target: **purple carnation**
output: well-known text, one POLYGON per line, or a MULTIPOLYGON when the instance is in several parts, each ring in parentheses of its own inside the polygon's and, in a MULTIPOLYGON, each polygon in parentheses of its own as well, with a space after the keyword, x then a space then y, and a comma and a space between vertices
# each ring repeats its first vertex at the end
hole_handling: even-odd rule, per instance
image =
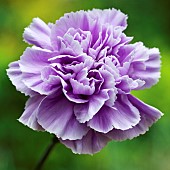
POLYGON ((10 64, 7 72, 9 77, 16 89, 29 96, 24 112, 19 120, 21 122, 34 130, 45 131, 56 135, 60 142, 70 148, 74 153, 85 154, 92 154, 101 150, 109 141, 114 140, 120 141, 133 138, 145 133, 151 125, 161 117, 162 113, 155 108, 144 103, 130 94, 132 90, 137 90, 149 88, 158 82, 160 75, 160 54, 158 48, 148 49, 141 42, 130 44, 132 38, 126 36, 123 32, 127 26, 127 16, 120 11, 115 9, 101 10, 94 9, 91 11, 82 11, 67 13, 53 24, 51 23, 47 24, 38 18, 33 19, 32 25, 25 29, 23 36, 25 42, 35 46, 27 48, 19 60, 10 64))

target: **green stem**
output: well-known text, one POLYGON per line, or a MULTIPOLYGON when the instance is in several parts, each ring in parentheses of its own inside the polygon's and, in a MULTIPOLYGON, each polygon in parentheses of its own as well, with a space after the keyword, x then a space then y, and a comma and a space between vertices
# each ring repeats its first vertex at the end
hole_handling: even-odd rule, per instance
POLYGON ((50 145, 49 145, 41 159, 39 161, 37 165, 34 170, 41 170, 45 162, 48 157, 48 156, 56 144, 60 142, 59 141, 57 137, 55 136, 54 136, 50 145))

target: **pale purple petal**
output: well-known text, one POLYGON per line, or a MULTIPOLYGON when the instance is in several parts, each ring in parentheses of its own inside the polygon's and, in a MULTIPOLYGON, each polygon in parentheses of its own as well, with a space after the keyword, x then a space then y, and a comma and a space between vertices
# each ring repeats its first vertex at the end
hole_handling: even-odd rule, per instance
MULTIPOLYGON (((55 54, 56 53, 51 53, 47 50, 43 50, 39 48, 27 48, 23 55, 21 56, 21 60, 19 61, 19 65, 22 72, 22 82, 30 89, 34 91, 43 95, 46 95, 51 93, 56 89, 54 88, 58 89, 58 86, 54 86, 47 81, 44 81, 44 74, 43 72, 45 68, 49 67, 50 62, 48 60, 49 58, 54 56, 55 54)), ((51 72, 53 71, 49 72, 53 75, 56 73, 51 72)))
MULTIPOLYGON (((87 77, 89 78, 86 78, 90 81, 88 81, 89 84, 93 84, 94 87, 95 85, 95 94, 97 94, 101 91, 99 90, 102 90, 102 86, 104 82, 104 79, 101 74, 100 71, 96 70, 90 70, 89 72, 88 70, 87 77)), ((86 79, 85 80, 85 78, 80 81, 84 83, 86 79)), ((80 77, 79 79, 81 79, 80 77)))
POLYGON ((16 86, 16 89, 21 92, 25 94, 26 95, 32 96, 36 95, 36 92, 33 91, 26 86, 22 81, 23 79, 21 69, 20 71, 19 61, 15 61, 17 62, 13 62, 9 64, 9 69, 7 69, 7 74, 11 81, 14 86, 16 86))
POLYGON ((123 67, 119 67, 119 72, 120 70, 121 75, 130 75, 128 76, 135 80, 139 79, 145 82, 145 83, 143 86, 136 88, 137 90, 146 88, 150 88, 152 86, 157 83, 160 77, 160 54, 158 49, 156 48, 149 49, 144 46, 143 47, 143 43, 137 43, 133 44, 129 44, 122 47, 120 49, 118 53, 119 57, 119 60, 122 66, 123 67))
POLYGON ((95 9, 91 11, 87 11, 87 12, 82 10, 74 13, 73 12, 66 14, 58 20, 56 22, 52 29, 52 35, 56 35, 51 37, 51 40, 54 48, 57 47, 57 42, 55 36, 64 36, 64 35, 70 28, 79 29, 83 31, 90 31, 92 34, 93 35, 92 40, 92 45, 96 42, 99 37, 98 35, 104 25, 108 24, 113 27, 118 27, 122 29, 120 30, 124 30, 126 28, 127 24, 127 16, 120 11, 119 11, 115 9, 101 10, 97 10, 95 9))
POLYGON ((95 113, 94 117, 86 124, 89 126, 93 129, 99 132, 106 133, 113 129, 113 128, 117 129, 126 130, 131 128, 138 124, 140 120, 140 115, 138 109, 131 104, 128 99, 126 95, 119 95, 113 107, 103 106, 96 115, 95 113))
POLYGON ((93 65, 94 64, 94 60, 89 56, 85 54, 81 55, 84 57, 84 61, 82 61, 72 64, 74 63, 67 65, 64 66, 65 70, 67 70, 69 72, 73 72, 77 74, 78 75, 85 67, 87 70, 91 70, 90 69, 93 65))
MULTIPOLYGON (((160 62, 161 64, 160 57, 160 53, 158 49, 156 48, 151 48, 153 49, 148 49, 148 52, 149 58, 145 63, 145 68, 144 70, 140 69, 142 70, 136 70, 134 75, 134 73, 133 72, 132 78, 140 78, 140 79, 145 81, 144 87, 143 85, 142 88, 139 89, 149 88, 154 85, 159 81, 160 75, 160 62)), ((138 66, 139 65, 135 66, 138 67, 138 66)))
POLYGON ((59 51, 57 52, 61 55, 63 54, 67 54, 71 55, 76 56, 83 53, 83 49, 82 49, 80 44, 77 40, 76 41, 72 35, 66 33, 62 38, 60 37, 56 37, 54 42, 53 40, 53 42, 54 45, 53 46, 54 50, 59 51))
POLYGON ((25 28, 25 30, 23 36, 25 41, 30 44, 47 49, 48 49, 52 50, 50 37, 51 33, 51 28, 40 19, 38 18, 34 18, 33 21, 29 27, 25 28))
POLYGON ((91 155, 100 151, 110 140, 110 139, 103 134, 101 133, 96 132, 92 130, 90 130, 82 139, 78 140, 60 140, 60 142, 64 144, 67 147, 71 149, 73 153, 80 154, 91 154, 91 155))
POLYGON ((64 96, 60 95, 59 96, 49 95, 42 101, 40 106, 38 110, 38 116, 37 114, 38 123, 47 131, 56 135, 57 137, 62 139, 65 140, 67 139, 72 140, 80 139, 87 133, 89 129, 85 124, 81 124, 77 121, 73 112, 74 103, 69 102, 64 96))
POLYGON ((127 15, 126 15, 119 10, 117 10, 113 8, 112 9, 108 9, 102 10, 98 9, 94 9, 91 11, 89 11, 89 13, 90 17, 94 19, 94 20, 98 20, 99 18, 99 22, 102 24, 107 24, 107 22, 110 26, 111 25, 115 27, 116 26, 120 26, 124 28, 124 30, 127 26, 127 15))
POLYGON ((103 106, 98 112, 87 124, 88 126, 98 132, 105 133, 106 133, 110 131, 114 128, 113 123, 114 125, 114 110, 111 108, 107 106, 103 106))
POLYGON ((103 84, 102 85, 102 89, 110 89, 115 87, 115 79, 113 74, 112 74, 108 71, 103 69, 99 69, 99 71, 101 74, 104 80, 103 84))
POLYGON ((72 102, 79 103, 84 103, 88 102, 88 99, 82 97, 82 95, 74 94, 73 93, 71 90, 69 85, 62 79, 61 80, 61 81, 63 88, 62 90, 67 99, 72 102))
POLYGON ((26 104, 25 109, 25 110, 22 115, 19 119, 19 121, 25 125, 26 125, 34 130, 43 131, 45 130, 41 127, 41 126, 37 121, 37 113, 39 106, 44 98, 46 96, 41 96, 37 95, 37 96, 29 98, 26 104))
POLYGON ((114 129, 106 135, 109 137, 114 140, 122 141, 123 140, 129 139, 133 139, 133 138, 145 133, 150 129, 148 128, 159 119, 162 115, 162 113, 157 109, 153 107, 148 105, 131 95, 128 95, 128 98, 132 105, 138 109, 140 113, 141 119, 139 123, 137 125, 130 129, 126 130, 120 130, 114 129))
POLYGON ((52 67, 51 66, 48 66, 44 67, 41 71, 41 78, 42 80, 50 85, 54 85, 55 86, 61 84, 60 78, 57 71, 52 67))
POLYGON ((82 85, 84 84, 77 81, 78 80, 70 79, 70 82, 73 89, 73 94, 89 95, 92 95, 94 93, 95 89, 94 85, 91 87, 87 85, 82 85))
POLYGON ((118 93, 116 88, 112 88, 114 89, 110 89, 108 92, 109 99, 105 102, 105 105, 111 107, 113 107, 117 98, 117 93, 118 93))
MULTIPOLYGON (((92 26, 93 25, 92 21, 93 21, 92 19, 88 17, 88 13, 84 11, 80 10, 82 11, 68 13, 66 14, 58 20, 57 20, 55 25, 53 26, 52 30, 52 34, 57 36, 61 36, 61 37, 70 29, 68 28, 80 29, 84 31, 90 30, 89 29, 90 22, 92 26)), ((56 41, 54 37, 51 37, 53 43, 55 44, 56 41)))
POLYGON ((50 58, 56 55, 52 53, 48 50, 46 50, 39 48, 32 48, 28 47, 25 51, 21 57, 19 64, 22 72, 27 73, 27 72, 30 73, 39 73, 45 66, 49 66, 50 62, 47 60, 50 58))
POLYGON ((81 104, 75 104, 74 109, 74 114, 76 115, 76 119, 81 123, 84 123, 90 120, 101 108, 104 104, 109 98, 108 92, 105 90, 101 91, 100 92, 98 95, 93 95, 89 100, 89 102, 81 104))
POLYGON ((140 100, 135 97, 131 95, 128 95, 128 97, 129 101, 133 104, 132 105, 138 109, 140 113, 140 115, 146 115, 143 117, 147 118, 145 119, 149 121, 147 122, 151 122, 148 124, 151 124, 158 120, 163 114, 159 110, 154 107, 147 104, 146 104, 140 100))
POLYGON ((113 124, 114 128, 117 129, 126 130, 131 128, 137 124, 140 120, 140 115, 138 109, 131 104, 126 95, 120 94, 122 95, 118 95, 114 105, 113 108, 113 117, 114 115, 113 124))
POLYGON ((119 93, 124 93, 128 94, 129 93, 133 90, 140 89, 145 83, 145 81, 144 80, 136 79, 134 80, 127 75, 123 75, 125 76, 120 77, 118 81, 117 82, 116 86, 118 89, 119 93))
POLYGON ((57 78, 59 77, 54 76, 50 76, 49 79, 44 81, 44 79, 41 74, 25 73, 23 73, 23 82, 27 87, 36 92, 42 95, 48 95, 56 91, 61 87, 60 83, 60 79, 57 78), (54 83, 55 81, 55 85, 54 83))

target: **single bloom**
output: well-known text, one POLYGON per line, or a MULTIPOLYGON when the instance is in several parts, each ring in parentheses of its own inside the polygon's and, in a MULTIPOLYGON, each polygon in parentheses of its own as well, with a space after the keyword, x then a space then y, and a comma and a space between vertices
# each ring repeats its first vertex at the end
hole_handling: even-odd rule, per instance
POLYGON ((119 10, 113 9, 100 10, 94 9, 90 11, 83 11, 73 12, 66 14, 54 23, 45 24, 40 18, 34 18, 30 26, 26 28, 23 35, 24 41, 33 46, 26 49, 18 61, 12 62, 9 66, 7 73, 15 88, 29 97, 22 115, 18 120, 34 130, 45 131, 55 135, 61 142, 75 153, 84 154, 93 154, 101 150, 109 141, 113 140, 120 141, 133 138, 145 133, 151 125, 159 119, 163 114, 155 108, 144 103, 132 95, 130 91, 149 88, 157 83, 160 76, 160 54, 157 48, 150 49, 144 46, 142 42, 130 43, 132 38, 125 35, 124 31, 127 26, 127 16, 119 10))

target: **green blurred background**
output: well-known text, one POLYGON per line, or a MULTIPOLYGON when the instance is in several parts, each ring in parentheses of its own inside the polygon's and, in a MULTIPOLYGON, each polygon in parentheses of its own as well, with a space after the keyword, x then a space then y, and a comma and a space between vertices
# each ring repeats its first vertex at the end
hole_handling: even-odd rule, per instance
POLYGON ((151 127, 149 132, 144 135, 130 141, 118 142, 111 142, 99 153, 93 156, 85 155, 76 155, 64 146, 60 144, 55 147, 45 165, 44 170, 95 170, 158 170, 170 170, 170 85, 170 50, 169 46, 170 42, 170 14, 169 9, 170 5, 170 1, 166 0, 159 1, 157 0, 84 0, 33 0, 26 1, 18 0, 0 0, 0 170, 31 170, 39 159, 50 142, 51 138, 51 134, 40 132, 35 132, 21 124, 17 120, 23 111, 26 99, 28 98, 16 91, 6 75, 6 69, 9 62, 17 60, 27 46, 23 41, 22 36, 24 28, 30 24, 32 18, 39 17, 47 22, 53 22, 65 13, 82 9, 102 8, 110 8, 114 7, 121 10, 129 16, 128 22, 129 26, 125 33, 130 36, 134 36, 134 42, 139 41, 143 41, 146 46, 151 47, 156 47, 160 48, 162 59, 162 76, 159 83, 151 89, 133 93, 147 103, 160 109, 165 115, 155 124, 151 127))

